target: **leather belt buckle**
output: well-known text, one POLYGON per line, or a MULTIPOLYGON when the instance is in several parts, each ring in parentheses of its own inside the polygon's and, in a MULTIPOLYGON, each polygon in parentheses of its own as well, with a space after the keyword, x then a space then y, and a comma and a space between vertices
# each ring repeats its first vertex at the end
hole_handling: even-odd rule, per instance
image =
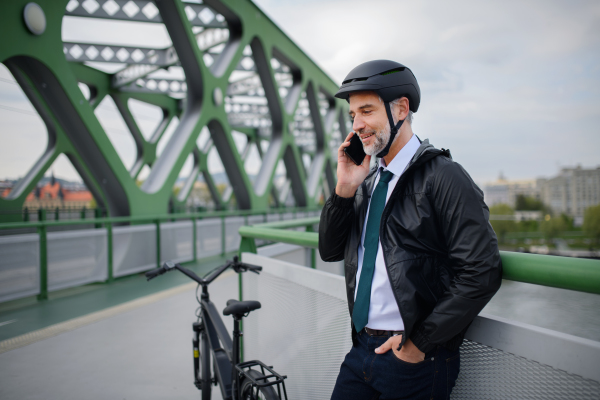
POLYGON ((387 336, 389 337, 404 334, 404 331, 395 331, 381 330, 377 330, 366 327, 364 329, 366 333, 370 336, 387 336))

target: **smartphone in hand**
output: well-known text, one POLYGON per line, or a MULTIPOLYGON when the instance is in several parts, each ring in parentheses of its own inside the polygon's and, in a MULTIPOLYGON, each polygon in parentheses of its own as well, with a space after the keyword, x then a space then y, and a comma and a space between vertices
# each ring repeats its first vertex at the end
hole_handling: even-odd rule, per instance
POLYGON ((343 150, 349 158, 357 165, 361 165, 366 155, 363 148, 362 142, 360 138, 355 131, 350 140, 350 145, 343 150))

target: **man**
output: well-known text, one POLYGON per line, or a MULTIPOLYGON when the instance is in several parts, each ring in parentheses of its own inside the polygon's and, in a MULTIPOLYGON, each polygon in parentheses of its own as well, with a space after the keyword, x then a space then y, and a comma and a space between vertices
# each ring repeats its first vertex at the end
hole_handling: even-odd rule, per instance
POLYGON ((471 322, 499 288, 501 280, 501 264, 496 237, 488 221, 489 211, 483 200, 483 194, 463 168, 452 160, 449 151, 435 149, 427 140, 421 141, 411 130, 412 113, 417 111, 420 101, 420 88, 410 69, 394 61, 378 60, 361 64, 349 73, 335 97, 349 100, 353 129, 338 150, 337 187, 323 208, 319 231, 319 251, 324 262, 344 260, 349 310, 352 321, 353 346, 341 366, 332 397, 337 400, 366 399, 447 399, 459 373, 459 347, 471 322), (344 152, 352 135, 359 135, 366 155, 362 165, 356 165, 344 152), (377 168, 368 169, 372 156, 379 157, 377 168))

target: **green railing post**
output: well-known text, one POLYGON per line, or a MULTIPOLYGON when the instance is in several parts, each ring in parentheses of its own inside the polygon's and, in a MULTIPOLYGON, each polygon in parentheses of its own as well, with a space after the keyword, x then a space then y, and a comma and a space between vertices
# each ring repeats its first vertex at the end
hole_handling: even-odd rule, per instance
MULTIPOLYGON (((102 218, 102 210, 98 208, 96 208, 94 213, 95 218, 98 219, 102 218)), ((100 223, 96 223, 95 226, 97 229, 101 227, 101 225, 100 223)))
POLYGON ((107 233, 107 259, 108 273, 107 282, 112 282, 114 278, 113 271, 113 236, 112 223, 108 222, 106 225, 107 233))
POLYGON ((160 224, 160 220, 156 218, 155 222, 156 230, 156 248, 157 268, 160 268, 161 256, 161 251, 160 247, 161 245, 160 224))
POLYGON ((84 206, 81 211, 80 216, 81 219, 86 219, 86 207, 84 206))
POLYGON ((242 236, 240 245, 239 254, 237 255, 241 256, 241 253, 246 252, 257 254, 257 248, 255 243, 255 239, 251 237, 242 236))
MULTIPOLYGON (((310 264, 312 269, 316 269, 316 249, 312 248, 310 248, 310 264)), ((306 228, 306 232, 314 232, 313 225, 307 225, 306 228)))
POLYGON ((23 212, 23 220, 24 222, 28 222, 29 220, 29 211, 27 207, 24 207, 23 212))
POLYGON ((41 225, 38 227, 39 241, 40 263, 40 292, 38 295, 38 300, 47 300, 48 296, 48 270, 47 247, 47 229, 45 225, 41 225))
POLYGON ((221 216, 222 236, 221 234, 222 244, 222 250, 221 255, 225 255, 226 251, 226 233, 225 228, 226 230, 225 220, 225 216, 221 216))
POLYGON ((192 217, 192 226, 193 232, 192 236, 193 242, 193 261, 197 263, 197 219, 194 217, 192 217))
POLYGON ((56 207, 55 210, 55 216, 54 220, 57 221, 59 221, 60 214, 59 207, 56 207))
POLYGON ((42 208, 41 208, 39 209, 38 210, 38 221, 45 221, 46 219, 46 210, 42 208))

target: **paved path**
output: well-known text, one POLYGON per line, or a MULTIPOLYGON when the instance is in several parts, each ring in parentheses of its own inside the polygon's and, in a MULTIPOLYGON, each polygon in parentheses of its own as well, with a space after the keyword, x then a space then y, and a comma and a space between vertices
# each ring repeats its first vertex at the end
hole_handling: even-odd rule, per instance
MULTIPOLYGON (((195 320, 195 284, 189 284, 134 300, 103 310, 114 315, 10 351, 0 354, 0 399, 6 400, 53 399, 115 399, 122 400, 145 399, 186 399, 199 398, 200 394, 193 384, 192 349, 191 343, 192 333, 191 325, 195 320)), ((210 290, 211 298, 219 310, 223 309, 228 298, 238 298, 237 276, 231 272, 211 284, 210 290)), ((213 388, 213 399, 221 400, 220 393, 213 388)), ((226 326, 231 326, 230 317, 225 317, 226 326)), ((147 284, 152 285, 159 278, 147 284)))

